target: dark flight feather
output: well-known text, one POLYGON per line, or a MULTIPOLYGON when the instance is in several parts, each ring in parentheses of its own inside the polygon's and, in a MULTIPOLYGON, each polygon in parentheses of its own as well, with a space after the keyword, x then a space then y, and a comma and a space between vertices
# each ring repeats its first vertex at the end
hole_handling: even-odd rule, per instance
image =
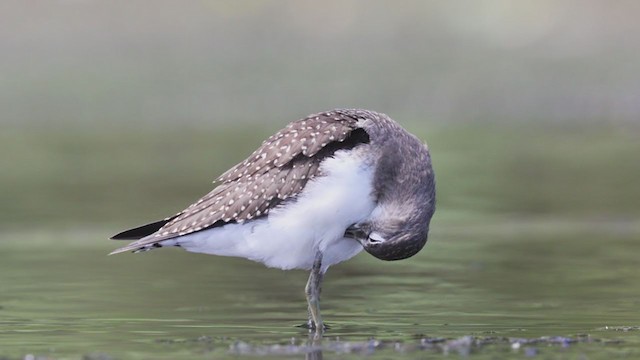
POLYGON ((111 239, 116 240, 133 240, 140 239, 154 233, 160 229, 166 224, 174 218, 166 219, 147 224, 131 229, 121 232, 111 237, 111 239))

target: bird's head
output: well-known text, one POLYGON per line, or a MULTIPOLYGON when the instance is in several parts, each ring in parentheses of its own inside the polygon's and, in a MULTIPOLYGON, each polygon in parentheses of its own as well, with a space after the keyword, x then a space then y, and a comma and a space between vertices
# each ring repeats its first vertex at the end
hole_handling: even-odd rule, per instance
POLYGON ((374 212, 374 216, 362 222, 354 224, 346 230, 345 236, 357 240, 363 247, 365 251, 379 259, 388 261, 406 259, 416 254, 423 248, 427 241, 430 220, 433 213, 432 209, 422 209, 406 216, 392 216, 388 217, 384 215, 399 215, 397 214, 389 214, 383 209, 380 211, 374 212))
POLYGON ((370 149, 374 152, 373 161, 375 168, 372 181, 372 196, 375 200, 376 206, 368 217, 348 227, 345 232, 345 236, 357 240, 367 252, 379 259, 388 261, 406 259, 417 253, 426 245, 430 222, 435 210, 435 180, 428 147, 417 138, 407 132, 394 122, 390 121, 369 122, 364 125, 370 137, 370 149))

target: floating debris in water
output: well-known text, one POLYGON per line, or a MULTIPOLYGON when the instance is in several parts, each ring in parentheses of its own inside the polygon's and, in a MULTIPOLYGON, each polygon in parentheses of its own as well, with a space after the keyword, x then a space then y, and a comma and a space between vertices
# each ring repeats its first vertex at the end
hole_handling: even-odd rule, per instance
POLYGON ((540 346, 554 346, 567 347, 579 343, 594 343, 611 344, 612 340, 595 339, 585 333, 573 337, 549 336, 534 338, 490 337, 464 336, 459 338, 449 339, 438 337, 421 337, 415 342, 393 341, 372 339, 360 342, 342 341, 337 338, 325 338, 296 345, 296 341, 292 340, 290 344, 259 345, 253 345, 243 341, 237 341, 230 345, 229 353, 239 355, 278 356, 315 353, 322 352, 342 354, 352 354, 369 355, 379 351, 388 351, 404 353, 422 351, 428 351, 447 355, 452 354, 463 356, 468 356, 486 346, 493 345, 497 346, 507 345, 514 351, 522 351, 526 357, 534 357, 540 354, 540 346))
POLYGON ((640 326, 606 326, 597 330, 609 330, 626 332, 631 331, 636 331, 640 330, 640 326))

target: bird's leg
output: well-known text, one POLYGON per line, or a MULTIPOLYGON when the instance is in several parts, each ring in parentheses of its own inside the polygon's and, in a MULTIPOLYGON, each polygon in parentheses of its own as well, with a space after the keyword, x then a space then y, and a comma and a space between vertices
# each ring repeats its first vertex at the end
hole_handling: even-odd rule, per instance
POLYGON ((323 278, 323 274, 321 271, 322 253, 318 252, 316 255, 305 290, 306 297, 308 302, 309 318, 308 325, 310 330, 314 330, 321 333, 323 332, 324 328, 320 312, 320 297, 321 283, 323 278))

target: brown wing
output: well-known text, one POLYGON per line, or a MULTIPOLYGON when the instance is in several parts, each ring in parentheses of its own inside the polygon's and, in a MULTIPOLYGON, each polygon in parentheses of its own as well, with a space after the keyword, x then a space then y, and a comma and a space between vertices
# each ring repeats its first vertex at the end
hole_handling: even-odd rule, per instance
POLYGON ((209 193, 180 213, 155 232, 114 252, 133 250, 165 240, 232 222, 242 222, 266 215, 273 208, 285 199, 295 196, 302 190, 308 181, 319 174, 319 166, 323 159, 340 149, 351 148, 363 142, 368 142, 368 136, 364 130, 358 127, 358 119, 338 111, 312 115, 306 118, 291 123, 285 128, 270 137, 244 161, 231 168, 217 179, 218 186, 209 193))

